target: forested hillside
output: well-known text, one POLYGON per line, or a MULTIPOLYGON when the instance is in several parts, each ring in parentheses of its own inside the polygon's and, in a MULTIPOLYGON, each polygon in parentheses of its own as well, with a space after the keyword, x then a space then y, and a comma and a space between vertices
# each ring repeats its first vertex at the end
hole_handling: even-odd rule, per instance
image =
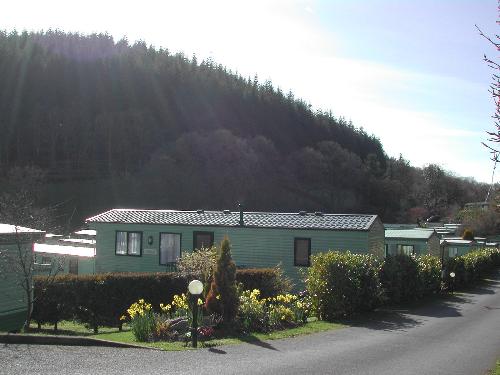
POLYGON ((120 206, 150 208, 213 209, 234 208, 237 202, 244 202, 247 210, 354 212, 379 213, 385 221, 411 221, 431 213, 450 214, 465 202, 485 199, 487 186, 452 176, 435 165, 422 169, 413 168, 403 158, 393 159, 387 157, 378 139, 329 113, 312 111, 309 104, 259 79, 242 77, 211 61, 203 61, 147 46, 143 41, 131 45, 125 40, 115 41, 108 35, 81 35, 50 31, 43 33, 0 32, 0 163, 3 190, 15 189, 25 166, 34 167, 44 175, 39 204, 48 205, 61 204, 76 226, 85 217, 107 208, 120 206))

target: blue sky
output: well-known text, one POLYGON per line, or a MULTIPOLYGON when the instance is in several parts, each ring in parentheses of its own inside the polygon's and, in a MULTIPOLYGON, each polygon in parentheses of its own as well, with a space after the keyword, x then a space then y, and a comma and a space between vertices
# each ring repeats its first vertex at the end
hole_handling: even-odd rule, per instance
POLYGON ((78 4, 57 0, 15 2, 4 4, 0 19, 0 27, 10 30, 59 28, 66 31, 107 32, 118 39, 126 35, 130 42, 138 39, 190 55, 196 53, 199 59, 210 57, 245 76, 258 75, 260 82, 268 79, 285 91, 291 90, 316 108, 332 111, 335 116, 342 116, 380 138, 388 155, 398 157, 400 153, 415 166, 436 163, 460 176, 470 176, 489 183, 493 165, 486 150, 480 143, 486 139, 485 131, 493 129, 494 104, 487 91, 492 73, 481 60, 484 53, 496 58, 496 51, 477 34, 475 23, 491 35, 499 32, 495 22, 498 18, 496 0, 440 1, 331 0, 177 1, 104 1, 90 0, 78 4))

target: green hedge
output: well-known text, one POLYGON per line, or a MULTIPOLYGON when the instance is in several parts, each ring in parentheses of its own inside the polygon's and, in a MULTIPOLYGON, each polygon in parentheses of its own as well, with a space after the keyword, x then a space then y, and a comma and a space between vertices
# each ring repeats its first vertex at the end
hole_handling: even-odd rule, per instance
POLYGON ((290 292, 292 286, 291 282, 288 278, 284 277, 280 268, 269 268, 267 269, 241 269, 237 270, 236 279, 237 283, 241 283, 243 286, 243 290, 250 290, 259 289, 261 298, 265 298, 290 292))
MULTIPOLYGON (((32 319, 38 323, 46 323, 57 324, 58 321, 75 319, 87 325, 97 331, 99 326, 121 327, 120 318, 131 304, 141 298, 149 302, 156 308, 162 303, 169 303, 175 294, 186 293, 188 280, 179 276, 175 273, 109 273, 95 275, 59 275, 49 282, 43 277, 35 277, 35 293, 36 297, 32 319)), ((275 269, 246 269, 237 271, 237 281, 243 284, 243 289, 260 289, 263 295, 270 296, 281 292, 279 270, 275 269)))
POLYGON ((445 263, 445 271, 444 282, 447 288, 460 288, 476 282, 483 278, 486 274, 494 268, 500 266, 500 249, 486 248, 488 249, 479 249, 457 257, 448 259, 445 263), (455 274, 454 278, 449 277, 451 272, 455 274))
POLYGON ((32 317, 39 325, 44 324, 54 324, 56 329, 58 321, 72 319, 74 315, 75 300, 70 286, 65 278, 59 277, 56 282, 48 282, 47 277, 36 276, 34 281, 35 285, 34 290, 34 305, 32 317))
POLYGON ((380 278, 384 291, 384 297, 386 303, 393 304, 418 300, 426 295, 439 292, 441 287, 441 264, 439 258, 430 255, 426 255, 417 257, 404 255, 397 255, 395 256, 388 256, 385 260, 380 270, 380 278))
POLYGON ((332 251, 312 256, 312 264, 307 273, 306 285, 313 303, 313 308, 320 319, 330 320, 349 315, 353 313, 370 310, 382 303, 393 304, 418 300, 424 296, 440 292, 443 284, 448 287, 463 287, 479 280, 495 267, 500 266, 500 251, 496 249, 483 249, 445 261, 444 279, 440 278, 442 266, 439 258, 431 255, 417 256, 400 255, 387 257, 384 261, 379 261, 370 255, 360 255, 343 252, 332 251), (455 273, 454 286, 449 276, 450 271, 455 273))
POLYGON ((367 255, 353 254, 349 252, 342 252, 332 251, 311 256, 311 266, 308 270, 306 285, 313 304, 313 308, 320 319, 331 320, 349 315, 355 312, 371 310, 381 303, 382 290, 378 274, 380 263, 373 255, 367 255))
POLYGON ((424 296, 437 293, 441 291, 441 286, 442 282, 441 277, 441 262, 439 258, 435 256, 429 255, 418 256, 417 258, 419 270, 419 288, 418 295, 424 296))

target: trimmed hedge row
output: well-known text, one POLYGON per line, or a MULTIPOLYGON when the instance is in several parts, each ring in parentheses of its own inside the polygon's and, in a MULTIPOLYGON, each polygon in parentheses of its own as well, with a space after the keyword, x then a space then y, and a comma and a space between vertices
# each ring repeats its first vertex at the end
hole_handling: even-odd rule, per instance
POLYGON ((443 282, 448 289, 453 288, 460 288, 476 282, 483 278, 491 269, 500 266, 500 250, 496 249, 480 249, 458 257, 448 259, 445 263, 445 272, 443 282), (449 277, 451 272, 455 274, 454 278, 449 277))
POLYGON ((461 287, 477 281, 494 268, 500 266, 500 251, 496 249, 485 249, 472 252, 460 257, 450 259, 445 264, 444 280, 441 276, 442 268, 440 258, 428 255, 418 257, 402 255, 388 257, 381 262, 372 256, 333 251, 319 254, 312 256, 312 266, 308 269, 306 285, 313 302, 313 307, 320 319, 331 320, 358 312, 370 310, 382 304, 393 304, 418 300, 424 296, 440 292, 442 287, 461 287), (449 275, 451 271, 455 272, 454 286, 449 275))
POLYGON ((350 252, 335 252, 331 251, 312 256, 312 265, 309 269, 306 283, 308 291, 311 297, 313 308, 316 312, 319 319, 326 320, 332 320, 338 317, 346 316, 358 311, 364 311, 373 309, 381 302, 382 290, 378 274, 380 262, 372 255, 351 254, 350 252))
MULTIPOLYGON (((39 324, 49 323, 56 325, 58 321, 76 319, 97 331, 99 326, 121 327, 120 318, 131 304, 142 298, 150 303, 156 308, 162 303, 169 303, 175 294, 186 293, 188 280, 173 273, 109 273, 94 275, 60 275, 48 284, 44 277, 35 277, 35 304, 32 319, 39 324)), ((237 271, 237 282, 241 282, 245 289, 260 289, 263 295, 275 295, 281 292, 280 288, 278 271, 274 269, 246 269, 237 271)))
POLYGON ((388 304, 394 304, 418 300, 427 295, 439 292, 441 288, 441 263, 439 258, 430 255, 426 255, 418 257, 404 255, 388 256, 383 263, 379 271, 379 275, 384 294, 384 302, 388 304))

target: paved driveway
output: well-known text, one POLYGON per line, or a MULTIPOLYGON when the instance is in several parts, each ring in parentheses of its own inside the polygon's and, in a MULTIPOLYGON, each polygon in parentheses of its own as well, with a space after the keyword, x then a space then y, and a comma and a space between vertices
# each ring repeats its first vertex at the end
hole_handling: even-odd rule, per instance
POLYGON ((229 374, 408 374, 431 375, 446 374, 483 375, 488 368, 492 368, 496 358, 500 358, 500 272, 494 280, 471 291, 417 308, 381 311, 371 314, 368 319, 352 322, 353 326, 345 329, 289 339, 183 352, 163 352, 150 350, 82 347, 8 345, 0 347, 0 374, 229 374))

